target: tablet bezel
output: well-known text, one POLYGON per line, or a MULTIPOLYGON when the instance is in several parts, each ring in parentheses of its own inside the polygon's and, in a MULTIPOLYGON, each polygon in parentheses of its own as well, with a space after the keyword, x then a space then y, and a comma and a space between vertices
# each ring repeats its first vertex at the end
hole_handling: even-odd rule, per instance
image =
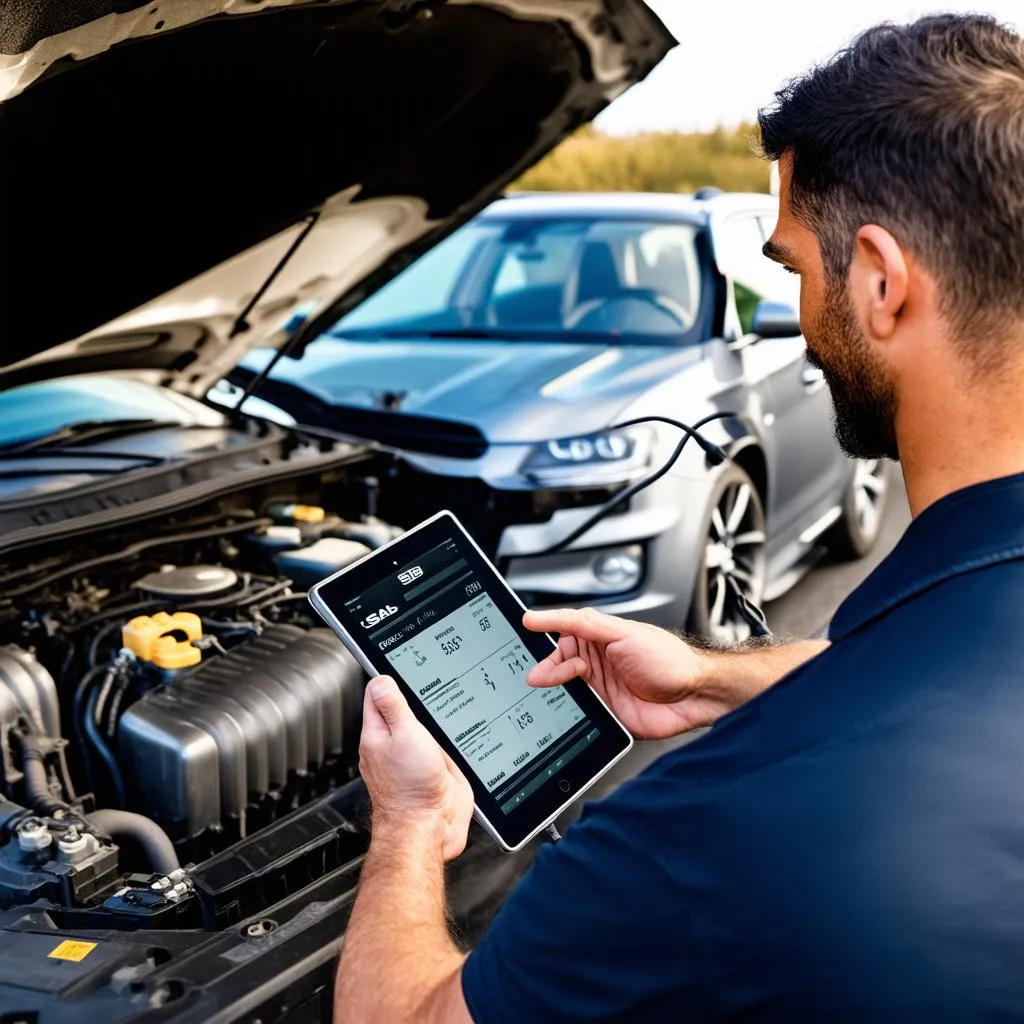
POLYGON ((452 538, 483 581, 486 592, 509 621, 527 650, 540 662, 557 646, 549 635, 527 631, 521 621, 526 608, 452 512, 445 510, 318 584, 309 591, 309 601, 370 675, 388 674, 396 679, 417 717, 465 774, 473 790, 476 819, 508 853, 519 849, 577 799, 631 749, 634 740, 598 696, 583 680, 578 678, 565 685, 570 694, 599 732, 599 736, 516 808, 505 813, 472 768, 436 722, 408 683, 392 668, 384 655, 360 642, 354 616, 345 611, 345 602, 384 580, 417 557, 452 538))

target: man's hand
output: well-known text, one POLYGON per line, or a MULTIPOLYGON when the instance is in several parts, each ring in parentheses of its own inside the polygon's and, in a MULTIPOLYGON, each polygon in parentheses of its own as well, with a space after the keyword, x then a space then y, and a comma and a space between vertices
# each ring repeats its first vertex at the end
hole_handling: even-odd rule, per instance
POLYGON ((812 641, 771 649, 751 649, 739 652, 706 651, 690 646, 678 636, 659 627, 610 616, 589 608, 526 613, 523 624, 533 631, 560 634, 558 649, 533 669, 526 680, 533 686, 546 687, 562 684, 578 676, 587 681, 629 730, 639 739, 665 739, 711 723, 776 682, 781 677, 828 646, 825 642, 812 641))
POLYGON ((436 833, 446 862, 464 851, 473 810, 473 794, 466 778, 413 714, 404 696, 393 679, 382 675, 370 681, 366 690, 360 753, 360 771, 371 796, 374 827, 406 829, 424 827, 436 833))

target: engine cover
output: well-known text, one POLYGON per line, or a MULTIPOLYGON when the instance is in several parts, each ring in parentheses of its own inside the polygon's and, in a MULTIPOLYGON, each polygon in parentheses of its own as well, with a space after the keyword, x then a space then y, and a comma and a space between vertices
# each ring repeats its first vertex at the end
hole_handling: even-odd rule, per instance
POLYGON ((274 623, 255 639, 178 676, 172 683, 149 692, 124 713, 118 726, 118 740, 131 802, 136 809, 160 821, 175 838, 189 839, 234 818, 240 835, 246 835, 246 810, 349 749, 356 749, 363 671, 331 632, 274 623))

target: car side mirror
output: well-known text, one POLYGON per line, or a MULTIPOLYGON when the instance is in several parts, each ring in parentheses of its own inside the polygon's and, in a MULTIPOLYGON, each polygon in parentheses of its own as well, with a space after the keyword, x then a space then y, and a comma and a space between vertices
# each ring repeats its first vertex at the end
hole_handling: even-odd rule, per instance
POLYGON ((758 337, 764 339, 798 337, 801 333, 798 311, 788 304, 765 299, 760 301, 755 311, 752 322, 752 333, 758 337))

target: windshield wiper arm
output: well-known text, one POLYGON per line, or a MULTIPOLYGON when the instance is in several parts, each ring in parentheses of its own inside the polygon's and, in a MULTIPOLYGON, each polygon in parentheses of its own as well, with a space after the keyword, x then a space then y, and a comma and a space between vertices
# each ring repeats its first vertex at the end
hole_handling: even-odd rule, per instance
MULTIPOLYGON (((148 465, 159 465, 169 461, 166 457, 143 453, 104 450, 94 451, 58 446, 50 448, 4 450, 0 448, 0 461, 45 459, 68 460, 105 460, 132 461, 148 465)), ((70 472, 89 472, 92 470, 79 470, 69 469, 70 472)), ((97 472, 108 472, 117 470, 106 470, 98 469, 97 472)))
POLYGON ((31 469, 26 468, 16 469, 0 469, 0 480, 23 479, 64 475, 97 475, 112 476, 128 471, 134 467, 111 467, 65 467, 58 469, 49 468, 31 469))
MULTIPOLYGON (((81 421, 67 425, 51 433, 29 440, 0 447, 0 457, 33 453, 48 449, 52 450, 71 448, 94 442, 99 442, 136 435, 152 431, 171 428, 184 429, 204 426, 200 424, 183 424, 177 421, 138 418, 112 421, 81 421)), ((144 458, 149 456, 133 455, 129 457, 144 458)))
POLYGON ((588 342, 593 341, 609 344, 622 344, 622 336, 607 332, 568 330, 560 328, 523 330, 497 327, 403 328, 385 329, 358 328, 347 331, 340 329, 329 334, 331 338, 340 339, 381 341, 415 339, 439 339, 498 341, 517 341, 547 343, 588 342))

